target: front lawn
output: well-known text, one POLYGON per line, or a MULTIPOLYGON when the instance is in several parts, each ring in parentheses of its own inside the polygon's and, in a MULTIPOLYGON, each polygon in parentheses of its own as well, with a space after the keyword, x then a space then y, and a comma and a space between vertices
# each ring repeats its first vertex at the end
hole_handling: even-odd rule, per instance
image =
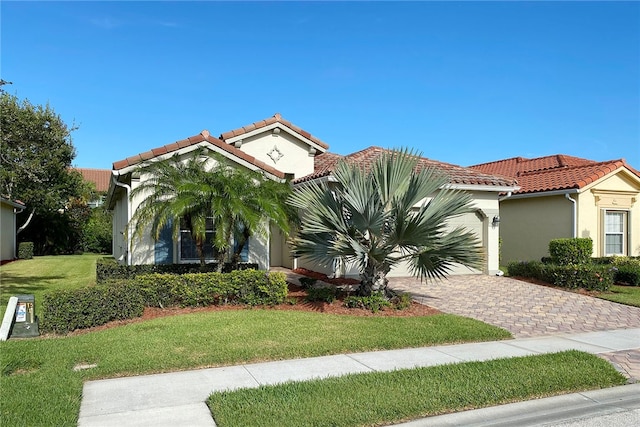
POLYGON ((98 254, 84 254, 78 255, 43 256, 27 260, 20 260, 9 263, 0 267, 0 314, 4 314, 9 297, 20 294, 31 294, 35 295, 36 314, 41 315, 39 304, 45 292, 56 289, 71 289, 96 284, 96 260, 105 256, 98 254))
POLYGON ((0 343, 0 371, 3 393, 0 405, 2 426, 22 426, 27 418, 32 425, 48 425, 63 426, 76 424, 81 400, 82 385, 85 380, 197 368, 365 351, 436 345, 446 343, 495 340, 510 338, 509 332, 475 320, 446 314, 420 317, 378 317, 331 315, 319 313, 270 309, 245 309, 195 313, 132 323, 114 328, 64 337, 12 340, 0 343), (76 372, 71 370, 78 364, 97 364, 97 368, 76 372))
POLYGON ((428 416, 590 389, 624 384, 626 379, 607 362, 593 355, 575 351, 561 353, 449 365, 398 371, 356 374, 335 378, 215 393, 207 401, 218 427, 248 426, 338 426, 385 425, 428 416))
POLYGON ((640 287, 636 286, 624 286, 612 285, 608 292, 603 292, 596 295, 599 299, 600 298, 611 301, 633 306, 640 307, 640 287))

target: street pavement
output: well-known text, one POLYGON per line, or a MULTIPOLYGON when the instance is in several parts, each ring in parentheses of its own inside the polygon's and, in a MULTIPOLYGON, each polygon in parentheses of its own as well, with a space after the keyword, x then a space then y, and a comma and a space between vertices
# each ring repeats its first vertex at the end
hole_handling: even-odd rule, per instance
MULTIPOLYGON (((640 380, 640 309, 502 277, 474 275, 453 277, 447 281, 424 284, 414 279, 394 278, 390 284, 393 288, 410 292, 416 300, 446 312, 475 318, 509 330, 516 338, 511 340, 348 354, 233 366, 85 382, 78 425, 82 427, 141 426, 216 426, 204 401, 212 392, 337 376, 353 373, 382 371, 549 353, 574 349, 596 354, 608 360, 633 383, 640 380)), ((409 426, 508 426, 604 426, 640 425, 640 385, 636 383, 610 389, 579 393, 428 418, 403 424, 409 426)), ((289 280, 296 280, 297 276, 286 270, 289 280)))

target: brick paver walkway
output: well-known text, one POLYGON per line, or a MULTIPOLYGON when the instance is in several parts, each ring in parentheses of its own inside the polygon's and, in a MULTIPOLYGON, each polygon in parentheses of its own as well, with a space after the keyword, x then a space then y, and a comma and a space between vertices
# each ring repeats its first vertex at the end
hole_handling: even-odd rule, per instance
POLYGON ((473 318, 507 329, 516 337, 527 337, 561 333, 571 333, 632 328, 640 328, 640 308, 623 305, 574 293, 503 277, 480 275, 459 275, 442 281, 422 282, 413 278, 390 278, 389 286, 394 289, 412 293, 416 301, 445 312, 473 318))

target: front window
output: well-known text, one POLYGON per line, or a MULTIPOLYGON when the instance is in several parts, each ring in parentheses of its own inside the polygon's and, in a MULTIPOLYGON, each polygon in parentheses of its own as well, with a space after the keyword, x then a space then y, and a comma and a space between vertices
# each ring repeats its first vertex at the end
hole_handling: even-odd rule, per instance
MULTIPOLYGON (((184 219, 181 219, 180 226, 180 242, 179 246, 180 250, 180 260, 186 262, 194 262, 200 260, 196 247, 195 240, 193 239, 184 219)), ((214 235, 213 228, 213 218, 208 218, 206 222, 206 237, 204 247, 203 249, 206 260, 214 260, 214 252, 213 239, 214 235)))
POLYGON ((604 217, 604 247, 606 256, 613 255, 626 255, 626 242, 625 236, 626 232, 626 221, 627 213, 624 211, 620 211, 606 210, 604 217))

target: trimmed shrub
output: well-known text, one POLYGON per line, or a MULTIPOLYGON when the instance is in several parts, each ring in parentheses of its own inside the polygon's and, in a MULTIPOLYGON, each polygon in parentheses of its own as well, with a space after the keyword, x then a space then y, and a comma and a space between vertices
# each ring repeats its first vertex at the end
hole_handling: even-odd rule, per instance
POLYGON ((539 280, 558 286, 572 289, 581 288, 589 290, 604 291, 608 290, 613 283, 616 270, 613 266, 586 264, 562 265, 552 264, 543 264, 540 262, 533 261, 529 262, 513 262, 508 265, 509 276, 533 278, 539 280))
POLYGON ((591 238, 564 238, 560 239, 554 239, 549 242, 549 251, 552 263, 562 265, 589 263, 593 252, 593 243, 591 238))
POLYGON ((617 267, 614 267, 615 271, 615 283, 624 285, 633 286, 640 286, 640 267, 631 265, 621 265, 617 267))
POLYGON ((306 300, 310 302, 320 301, 323 302, 330 303, 334 302, 337 297, 338 292, 336 288, 332 287, 319 287, 315 288, 309 288, 307 291, 307 295, 306 300))
MULTIPOLYGON (((199 273, 216 272, 217 268, 217 264, 213 263, 202 266, 198 264, 156 264, 134 265, 119 265, 116 260, 111 257, 109 257, 98 260, 96 268, 96 283, 103 284, 113 280, 132 279, 140 275, 155 274, 175 274, 179 275, 193 273, 199 273)), ((254 263, 240 263, 236 265, 238 270, 258 269, 258 265, 254 263)), ((227 263, 223 269, 223 272, 232 272, 233 264, 227 263)))
POLYGON ((159 274, 141 275, 132 279, 116 281, 103 285, 72 290, 61 290, 43 295, 43 316, 42 326, 44 331, 63 333, 79 329, 102 325, 110 321, 131 318, 141 316, 145 306, 164 307, 178 306, 189 307, 230 304, 267 305, 279 304, 285 301, 288 290, 284 273, 253 270, 239 270, 229 273, 196 273, 180 275, 172 274, 159 274))
POLYGON ((392 305, 390 301, 386 299, 383 293, 379 292, 375 292, 368 296, 349 296, 344 299, 344 305, 349 308, 363 308, 371 311, 375 313, 387 307, 391 307, 392 305))
POLYGON ((113 320, 127 319, 141 316, 144 309, 143 299, 138 287, 127 283, 105 287, 106 286, 98 286, 69 290, 59 290, 44 294, 42 302, 42 318, 41 327, 44 332, 66 333, 74 330, 98 326, 113 320))
POLYGON ((18 258, 21 259, 31 259, 33 258, 34 250, 34 243, 32 242, 20 242, 18 246, 18 258))
POLYGON ((308 277, 301 277, 299 280, 301 287, 305 289, 308 289, 314 286, 317 281, 317 279, 308 277))

